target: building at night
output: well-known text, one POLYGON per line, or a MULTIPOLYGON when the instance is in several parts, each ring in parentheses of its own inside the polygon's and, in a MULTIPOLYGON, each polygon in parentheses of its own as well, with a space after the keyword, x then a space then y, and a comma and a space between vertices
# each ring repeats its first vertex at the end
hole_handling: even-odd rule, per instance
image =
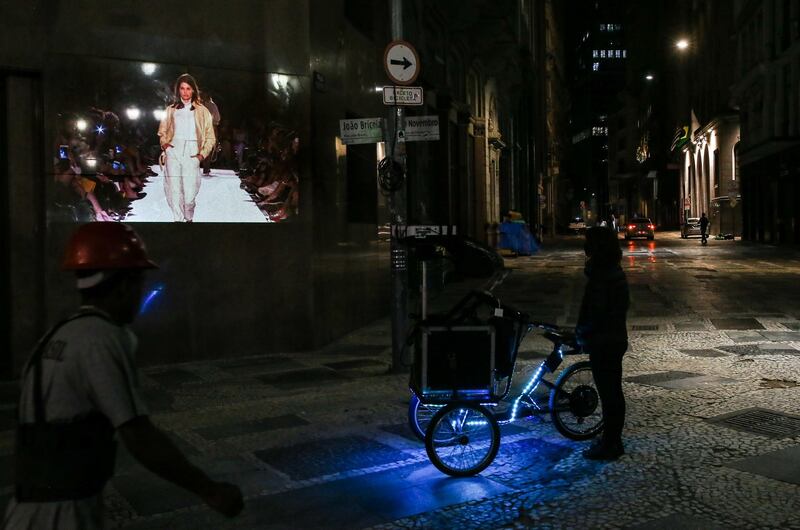
POLYGON ((676 228, 679 222, 678 166, 670 150, 674 133, 683 121, 680 117, 686 112, 685 67, 682 56, 676 53, 669 39, 678 32, 682 10, 673 4, 632 2, 626 5, 625 19, 629 56, 626 64, 625 87, 620 96, 618 107, 609 114, 608 124, 609 182, 609 202, 614 204, 620 223, 637 216, 649 217, 659 229, 676 228))
POLYGON ((583 217, 588 224, 593 224, 613 211, 618 209, 618 205, 610 203, 608 186, 609 138, 609 115, 620 106, 619 96, 625 85, 626 64, 628 57, 623 3, 615 0, 589 0, 576 3, 575 9, 581 9, 581 16, 570 17, 569 47, 570 87, 570 124, 571 144, 569 150, 569 176, 572 188, 567 192, 568 206, 561 223, 577 216, 583 217))
POLYGON ((735 55, 729 52, 736 47, 733 40, 734 16, 732 2, 709 0, 696 3, 687 12, 689 32, 675 37, 676 43, 684 39, 687 46, 676 49, 674 53, 685 55, 688 72, 688 111, 682 116, 686 123, 678 124, 672 147, 680 167, 681 210, 683 219, 700 216, 705 212, 710 221, 709 230, 710 235, 727 234, 741 236, 743 200, 741 192, 737 156, 740 138, 739 117, 733 105, 731 89, 734 79, 735 55))
MULTIPOLYGON (((148 286, 148 304, 137 323, 142 363, 149 364, 315 349, 389 312, 390 289, 387 198, 377 186, 376 166, 387 150, 380 137, 359 145, 343 140, 340 119, 390 118, 392 110, 382 102, 383 87, 391 84, 383 68, 383 53, 391 39, 391 2, 367 0, 243 1, 225 5, 201 0, 190 7, 165 2, 157 15, 135 2, 56 4, 18 2, 5 6, 0 27, 0 98, 7 110, 0 121, 0 147, 3 151, 2 226, 2 300, 12 316, 3 323, 0 377, 14 376, 37 337, 76 303, 71 277, 59 270, 59 256, 67 237, 79 223, 105 220, 133 223, 161 267, 148 286), (200 180, 191 223, 173 222, 157 133, 178 76, 187 72, 195 78, 204 104, 218 107, 215 148, 209 173, 200 180)), ((407 208, 400 214, 410 224, 456 225, 460 233, 491 243, 504 211, 517 210, 533 225, 542 224, 543 178, 554 173, 547 161, 548 135, 546 108, 546 1, 513 2, 404 0, 403 37, 417 48, 421 73, 414 83, 425 91, 423 103, 406 109, 406 118, 438 117, 438 141, 407 141, 407 208)))
POLYGON ((729 50, 735 50, 733 100, 738 107, 742 137, 736 148, 737 158, 733 164, 742 198, 742 238, 754 241, 776 244, 800 243, 800 122, 800 0, 739 0, 733 3, 733 38, 729 50))
POLYGON ((540 200, 541 224, 549 235, 554 235, 564 212, 568 212, 570 201, 566 198, 571 187, 564 169, 570 144, 569 127, 569 105, 568 72, 566 68, 567 53, 565 46, 566 19, 569 14, 569 7, 566 3, 555 0, 546 0, 545 5, 546 85, 544 106, 546 114, 547 162, 539 192, 540 200))

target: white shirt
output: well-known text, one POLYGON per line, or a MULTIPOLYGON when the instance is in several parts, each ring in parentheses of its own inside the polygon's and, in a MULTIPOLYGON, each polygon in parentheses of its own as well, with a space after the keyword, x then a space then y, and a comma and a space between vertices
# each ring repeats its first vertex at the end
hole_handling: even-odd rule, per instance
MULTIPOLYGON (((85 316, 63 325, 45 345, 42 360, 42 395, 46 421, 51 422, 76 420, 94 411, 101 411, 116 428, 136 417, 149 414, 147 408, 140 394, 138 378, 134 363, 137 339, 131 331, 97 316, 85 316)), ((3 527, 11 529, 90 529, 102 527, 102 496, 96 496, 73 501, 19 504, 12 498, 7 509, 3 527)), ((34 371, 32 367, 24 376, 20 404, 20 419, 24 424, 35 420, 33 389, 34 371)))
POLYGON ((175 131, 173 139, 177 140, 186 141, 186 140, 197 141, 197 136, 195 124, 194 111, 190 110, 192 106, 191 102, 188 104, 184 103, 184 107, 180 109, 176 109, 174 113, 175 131))

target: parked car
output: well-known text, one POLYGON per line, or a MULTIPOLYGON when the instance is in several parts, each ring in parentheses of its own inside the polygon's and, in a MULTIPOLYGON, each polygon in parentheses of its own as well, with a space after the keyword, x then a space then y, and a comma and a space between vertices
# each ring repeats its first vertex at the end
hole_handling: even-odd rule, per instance
POLYGON ((586 223, 582 217, 576 217, 568 224, 568 229, 576 233, 580 233, 586 229, 586 223))
POLYGON ((691 217, 681 226, 681 238, 687 239, 690 236, 701 236, 701 230, 700 219, 696 217, 691 217))
POLYGON ((649 218, 632 218, 625 226, 625 239, 628 240, 639 237, 645 237, 650 240, 654 239, 655 226, 649 218))

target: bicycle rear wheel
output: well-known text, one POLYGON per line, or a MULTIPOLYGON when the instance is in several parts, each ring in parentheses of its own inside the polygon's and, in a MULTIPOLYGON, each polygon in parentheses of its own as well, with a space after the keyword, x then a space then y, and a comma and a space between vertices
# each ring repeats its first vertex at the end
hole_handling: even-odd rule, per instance
POLYGON ((443 473, 457 477, 471 476, 480 472, 493 462, 499 449, 500 441, 500 433, 498 424, 491 412, 479 404, 452 403, 439 410, 433 417, 426 432, 425 439, 426 451, 432 463, 443 473))
POLYGON ((603 428, 602 415, 602 406, 596 384, 593 378, 590 361, 582 361, 571 366, 564 370, 558 378, 549 398, 549 406, 554 425, 559 432, 566 437, 573 440, 584 440, 592 438, 601 432, 603 428))

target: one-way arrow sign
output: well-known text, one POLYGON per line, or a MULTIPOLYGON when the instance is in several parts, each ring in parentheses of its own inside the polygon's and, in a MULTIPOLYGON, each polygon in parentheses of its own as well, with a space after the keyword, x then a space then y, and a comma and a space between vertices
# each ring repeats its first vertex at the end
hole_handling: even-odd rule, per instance
POLYGON ((390 43, 387 47, 384 54, 384 66, 387 74, 393 83, 400 85, 408 85, 414 82, 419 74, 419 58, 415 49, 410 43, 401 40, 397 40, 390 43))
POLYGON ((390 61, 391 65, 399 65, 403 66, 403 69, 406 70, 413 64, 406 57, 402 57, 404 58, 400 61, 393 59, 390 61))

